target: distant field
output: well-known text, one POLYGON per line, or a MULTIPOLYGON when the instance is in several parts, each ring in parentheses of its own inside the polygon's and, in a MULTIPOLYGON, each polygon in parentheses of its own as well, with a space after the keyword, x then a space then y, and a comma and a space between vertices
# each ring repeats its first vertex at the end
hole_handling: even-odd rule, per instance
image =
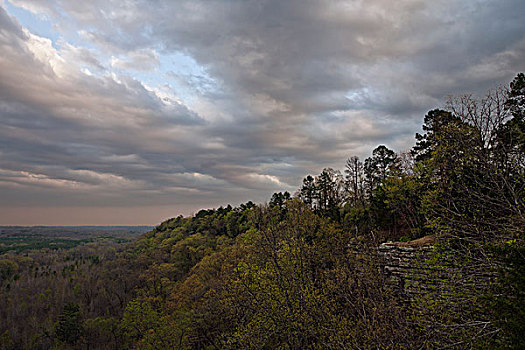
POLYGON ((0 226, 0 254, 8 252, 20 252, 28 250, 41 249, 45 248, 52 249, 69 249, 86 243, 103 240, 111 240, 117 243, 124 243, 130 241, 153 228, 148 226, 34 226, 30 227, 18 226, 0 226))

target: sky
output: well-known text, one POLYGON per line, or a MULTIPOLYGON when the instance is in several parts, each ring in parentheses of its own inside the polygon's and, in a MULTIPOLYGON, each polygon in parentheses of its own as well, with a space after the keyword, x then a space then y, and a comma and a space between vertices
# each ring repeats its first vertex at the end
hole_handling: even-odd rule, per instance
POLYGON ((319 174, 324 167, 342 169, 346 159, 357 154, 363 160, 381 143, 399 152, 410 149, 426 112, 444 105, 447 96, 470 93, 481 96, 491 88, 508 84, 517 73, 525 71, 525 2, 521 0, 350 0, 344 1, 322 0, 90 0, 0 0, 0 225, 156 225, 164 219, 222 205, 268 201, 273 192, 297 190, 306 174, 319 174))

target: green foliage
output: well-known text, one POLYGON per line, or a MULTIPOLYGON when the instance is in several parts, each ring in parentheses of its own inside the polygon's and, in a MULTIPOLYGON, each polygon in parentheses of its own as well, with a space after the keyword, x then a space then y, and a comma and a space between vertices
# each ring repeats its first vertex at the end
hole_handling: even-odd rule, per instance
POLYGON ((520 239, 516 239, 505 242, 504 244, 492 247, 492 249, 496 255, 503 263, 499 273, 500 277, 495 285, 492 286, 492 292, 489 296, 489 307, 494 310, 495 322, 502 330, 506 337, 497 345, 502 348, 519 349, 525 348, 525 250, 523 234, 520 239))
POLYGON ((459 122, 459 119, 450 112, 438 109, 436 109, 428 112, 425 116, 422 128, 426 133, 422 135, 417 133, 415 137, 417 141, 411 152, 414 155, 417 162, 421 162, 431 159, 438 145, 438 138, 441 137, 442 132, 449 124, 459 122))
POLYGON ((384 145, 380 145, 373 150, 372 157, 366 159, 364 163, 364 171, 369 188, 370 194, 379 187, 383 185, 388 177, 397 170, 397 156, 395 152, 389 149, 384 145))
POLYGON ((57 339, 70 345, 75 345, 80 339, 82 335, 83 331, 81 319, 80 307, 74 303, 67 303, 64 307, 62 312, 59 316, 58 320, 55 325, 55 334, 57 339))
POLYGON ((404 233, 414 239, 429 233, 425 226, 426 220, 423 212, 422 199, 425 194, 425 188, 424 184, 416 174, 401 174, 398 176, 393 176, 388 178, 385 184, 384 196, 384 200, 389 212, 390 216, 397 220, 398 233, 404 233))
POLYGON ((430 110, 424 119, 423 135, 417 135, 413 152, 397 154, 381 144, 363 163, 355 156, 347 160, 344 178, 341 172, 327 167, 317 176, 306 176, 294 200, 288 192, 273 193, 268 206, 251 203, 201 210, 191 217, 179 216, 165 221, 124 249, 120 241, 94 239, 69 246, 56 240, 54 249, 29 250, 20 248, 35 236, 2 236, 4 247, 11 249, 0 258, 0 348, 59 348, 64 347, 158 349, 306 349, 511 348, 524 348, 525 302, 524 220, 525 204, 525 76, 520 73, 507 90, 495 90, 479 101, 468 95, 452 99, 445 110, 430 110), (391 287, 380 270, 376 245, 388 240, 408 241, 431 233, 437 237, 439 243, 413 267, 415 272, 401 279, 402 290, 391 287))
POLYGON ((316 197, 316 190, 314 176, 313 178, 310 174, 303 179, 303 184, 300 190, 299 191, 299 198, 306 204, 312 208, 313 208, 314 204, 314 201, 316 197))
POLYGON ((19 267, 17 263, 11 260, 7 259, 0 259, 0 281, 3 281, 11 279, 15 274, 18 271, 19 267))
POLYGON ((112 317, 95 317, 97 318, 86 319, 82 325, 84 337, 84 341, 89 348, 107 348, 111 347, 116 348, 121 344, 123 344, 123 339, 126 337, 123 331, 119 326, 120 321, 116 318, 112 317))
POLYGON ((144 302, 132 301, 127 306, 122 319, 121 326, 130 342, 128 345, 134 349, 179 349, 184 348, 185 342, 184 335, 185 319, 181 317, 176 318, 176 323, 173 316, 167 316, 161 311, 154 310, 149 304, 144 302))
POLYGON ((290 193, 286 191, 287 192, 282 192, 274 193, 269 203, 269 206, 272 207, 276 206, 283 210, 285 203, 285 202, 291 199, 290 193))
POLYGON ((1 334, 0 335, 0 350, 9 350, 14 348, 14 341, 13 341, 10 333, 8 329, 1 334))

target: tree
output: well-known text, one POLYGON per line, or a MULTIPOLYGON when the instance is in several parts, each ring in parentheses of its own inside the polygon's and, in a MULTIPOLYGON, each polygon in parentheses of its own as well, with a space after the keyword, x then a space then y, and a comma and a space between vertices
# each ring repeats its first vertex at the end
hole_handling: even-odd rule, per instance
POLYGON ((416 133, 415 137, 416 139, 416 145, 412 148, 411 152, 414 156, 416 162, 421 162, 429 159, 432 157, 432 153, 436 148, 436 139, 440 134, 442 129, 449 123, 459 120, 450 112, 438 109, 435 109, 428 112, 425 116, 422 128, 425 133, 423 134, 416 133))
POLYGON ((147 302, 132 301, 127 306, 121 321, 121 326, 131 342, 131 348, 136 349, 180 349, 185 348, 185 344, 187 340, 184 336, 187 320, 185 317, 179 317, 175 314, 166 316, 165 312, 156 310, 147 302))
POLYGON ((488 307, 492 310, 497 310, 494 314, 495 324, 500 327, 505 337, 499 345, 503 348, 522 349, 525 345, 525 232, 524 228, 525 196, 525 77, 524 73, 519 73, 511 83, 508 98, 505 105, 509 112, 511 117, 499 131, 496 150, 499 170, 490 177, 497 179, 498 187, 497 195, 507 199, 492 202, 496 203, 505 203, 506 217, 499 230, 504 232, 507 239, 502 243, 493 245, 491 251, 495 256, 495 260, 499 262, 498 280, 493 287, 488 307))
POLYGON ((369 196, 371 196, 373 191, 385 183, 386 178, 396 169, 396 162, 397 156, 395 152, 389 149, 384 145, 380 145, 373 150, 372 157, 366 158, 364 165, 364 171, 369 189, 369 196))
POLYGON ((70 345, 75 345, 79 341, 83 331, 82 327, 81 318, 80 308, 78 304, 70 302, 65 305, 62 312, 59 316, 58 320, 55 326, 55 334, 57 338, 61 341, 66 343, 70 345))
POLYGON ((289 203, 284 219, 269 208, 257 208, 256 226, 261 229, 244 237, 245 253, 222 291, 218 305, 228 305, 229 311, 223 312, 233 318, 234 329, 230 330, 224 345, 216 348, 287 349, 304 349, 387 348, 395 343, 404 348, 417 348, 417 338, 403 318, 401 310, 383 286, 373 254, 368 254, 366 246, 357 246, 355 252, 348 248, 352 235, 326 218, 316 214, 302 202, 294 200, 289 203))
POLYGON ((469 94, 449 98, 446 104, 446 109, 464 123, 469 125, 476 131, 478 139, 482 148, 488 150, 494 146, 498 132, 502 126, 509 118, 509 112, 506 103, 508 99, 508 90, 503 88, 498 88, 489 91, 483 98, 477 99, 473 96, 469 94))
POLYGON ((301 200, 311 208, 313 209, 315 206, 316 192, 315 179, 310 174, 303 179, 302 186, 299 191, 298 196, 301 200))
POLYGON ((345 180, 346 188, 350 199, 351 205, 355 207, 359 204, 364 206, 364 167, 362 163, 356 155, 347 159, 344 172, 346 173, 345 180))
POLYGON ((427 187, 424 199, 427 218, 440 239, 440 250, 436 257, 435 264, 459 271, 449 282, 455 292, 453 297, 438 302, 438 309, 448 309, 449 317, 444 319, 437 309, 435 325, 449 323, 459 325, 454 333, 450 333, 451 327, 441 328, 441 332, 457 339, 460 344, 474 344, 479 337, 487 339, 498 332, 506 335, 497 342, 504 347, 523 343, 522 327, 524 316, 522 287, 524 278, 522 267, 525 263, 523 249, 525 220, 525 179, 522 147, 520 95, 525 91, 522 76, 518 75, 508 93, 503 89, 493 90, 480 100, 467 95, 451 99, 448 106, 449 111, 430 111, 425 120, 427 134, 418 138, 418 144, 414 147, 420 168, 425 169, 427 187), (471 303, 473 294, 486 300, 492 300, 490 304, 471 303), (482 279, 477 278, 481 272, 486 276, 482 279))
POLYGON ((339 205, 343 202, 344 194, 344 182, 341 173, 331 168, 324 168, 320 175, 315 178, 315 187, 317 191, 317 198, 320 211, 326 215, 339 222, 339 205))
POLYGON ((431 161, 428 165, 434 168, 434 182, 439 183, 442 189, 437 195, 447 203, 438 214, 448 225, 447 232, 468 243, 483 243, 496 239, 501 242, 513 237, 525 224, 523 213, 525 207, 524 152, 525 139, 520 134, 522 115, 520 105, 525 88, 523 74, 518 74, 508 92, 503 89, 492 90, 483 98, 478 100, 469 95, 449 99, 447 122, 438 124, 438 128, 430 127, 425 139, 430 141, 431 150, 430 155, 431 161))
POLYGON ((276 206, 280 208, 281 209, 283 209, 285 202, 291 199, 291 194, 287 191, 283 192, 277 192, 273 194, 269 203, 269 206, 272 207, 276 206))
POLYGON ((498 155, 502 166, 510 165, 512 167, 519 169, 525 169, 525 74, 519 73, 510 85, 510 89, 505 106, 511 117, 498 132, 497 147, 499 151, 498 155))
POLYGON ((390 239, 400 239, 401 237, 414 239, 422 236, 428 232, 425 226, 426 222, 423 212, 423 207, 421 201, 425 194, 425 186, 418 176, 418 174, 410 174, 402 173, 398 176, 388 178, 384 187, 384 196, 388 215, 391 219, 390 239))
POLYGON ((9 280, 18 271, 19 267, 17 263, 16 262, 9 259, 0 259, 0 282, 3 281, 9 280))

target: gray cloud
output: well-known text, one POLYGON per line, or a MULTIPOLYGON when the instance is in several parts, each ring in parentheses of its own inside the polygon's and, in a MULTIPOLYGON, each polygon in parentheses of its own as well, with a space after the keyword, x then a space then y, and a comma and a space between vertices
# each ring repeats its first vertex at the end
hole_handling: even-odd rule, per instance
POLYGON ((156 69, 159 65, 159 60, 157 52, 155 50, 147 49, 142 49, 135 51, 131 52, 124 58, 118 58, 112 57, 111 62, 111 67, 118 69, 123 69, 145 71, 150 71, 156 69))
POLYGON ((521 0, 483 1, 386 1, 226 1, 131 1, 97 0, 88 2, 15 0, 9 2, 50 19, 63 38, 57 43, 33 35, 0 9, 0 123, 0 175, 1 205, 63 206, 68 205, 124 207, 143 205, 153 211, 166 205, 187 213, 200 207, 268 198, 272 191, 293 190, 307 173, 316 173, 326 166, 338 167, 351 155, 367 156, 381 142, 401 151, 410 148, 425 112, 442 104, 445 95, 470 92, 481 93, 496 85, 508 83, 518 71, 525 70, 525 24, 519 16, 525 9, 521 0), (187 55, 199 65, 203 72, 161 71, 162 57, 176 53, 187 55), (133 76, 134 72, 164 74, 168 83, 155 88, 133 76), (78 33, 77 44, 67 41, 71 32, 78 33))

